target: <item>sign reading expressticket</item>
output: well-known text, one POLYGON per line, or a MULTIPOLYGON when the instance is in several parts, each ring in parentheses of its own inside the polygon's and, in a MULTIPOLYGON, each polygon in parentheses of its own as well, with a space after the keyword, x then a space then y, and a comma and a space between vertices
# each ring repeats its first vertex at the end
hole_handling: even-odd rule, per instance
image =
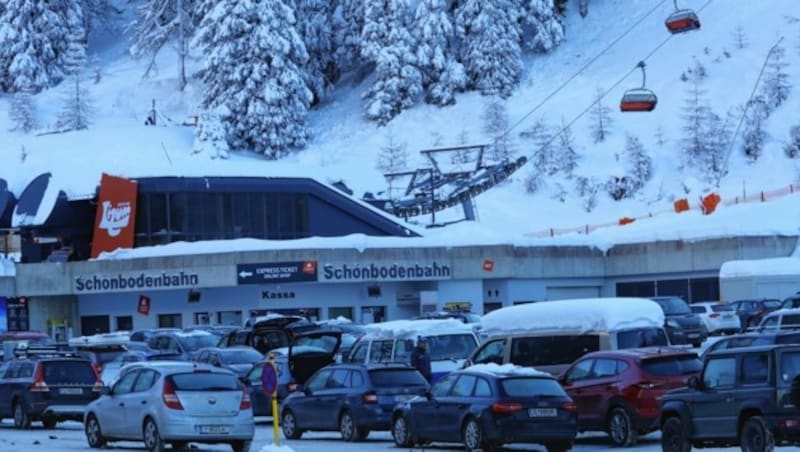
POLYGON ((320 276, 320 281, 333 282, 372 281, 404 281, 427 280, 450 279, 452 274, 450 265, 434 261, 428 262, 399 262, 388 264, 381 263, 359 264, 346 263, 324 264, 320 276))
POLYGON ((317 281, 317 260, 306 260, 306 261, 241 264, 237 264, 237 280, 238 284, 263 284, 293 282, 313 282, 317 281))
POLYGON ((74 281, 74 292, 81 293, 114 292, 137 291, 144 289, 162 290, 186 288, 193 288, 199 286, 199 274, 180 271, 178 272, 164 272, 152 273, 148 272, 116 274, 98 274, 77 276, 74 281))

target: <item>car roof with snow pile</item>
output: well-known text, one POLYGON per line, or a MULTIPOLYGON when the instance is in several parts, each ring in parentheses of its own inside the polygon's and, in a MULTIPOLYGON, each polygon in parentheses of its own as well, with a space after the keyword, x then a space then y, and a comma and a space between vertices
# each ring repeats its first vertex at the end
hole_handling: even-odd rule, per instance
POLYGON ((507 364, 499 365, 495 363, 488 363, 484 364, 478 364, 472 365, 458 372, 468 372, 492 375, 498 377, 533 377, 553 379, 553 375, 549 373, 541 371, 531 367, 518 366, 513 364, 507 364))
POLYGON ((420 336, 430 336, 456 334, 474 334, 472 327, 456 319, 449 318, 447 319, 402 320, 383 322, 366 325, 366 333, 365 337, 377 337, 411 339, 416 339, 420 336))
POLYGON ((79 348, 90 347, 117 346, 127 346, 130 342, 130 331, 118 331, 120 332, 98 334, 87 336, 83 336, 71 338, 68 340, 68 344, 73 347, 79 348))

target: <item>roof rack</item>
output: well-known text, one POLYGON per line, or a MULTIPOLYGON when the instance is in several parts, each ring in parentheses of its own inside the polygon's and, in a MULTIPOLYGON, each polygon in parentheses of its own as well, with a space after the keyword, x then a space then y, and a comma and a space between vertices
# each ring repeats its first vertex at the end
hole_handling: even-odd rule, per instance
POLYGON ((29 346, 26 344, 18 344, 13 350, 14 357, 23 359, 28 358, 33 359, 37 358, 58 357, 81 357, 76 351, 66 350, 57 346, 29 346))

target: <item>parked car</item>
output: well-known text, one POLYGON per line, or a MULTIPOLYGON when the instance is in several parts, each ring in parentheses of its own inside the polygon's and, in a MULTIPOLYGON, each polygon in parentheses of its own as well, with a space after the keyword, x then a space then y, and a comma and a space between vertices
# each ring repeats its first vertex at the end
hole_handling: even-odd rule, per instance
POLYGON ((665 318, 665 327, 671 344, 675 345, 690 344, 694 347, 699 347, 708 338, 708 330, 698 315, 693 313, 686 302, 682 298, 674 296, 666 296, 664 297, 652 297, 651 299, 660 305, 664 312, 665 318))
POLYGON ((216 347, 199 349, 195 361, 230 370, 239 376, 243 376, 249 372, 253 365, 263 360, 263 355, 253 348, 248 346, 236 346, 227 348, 218 348, 216 347))
POLYGON ((666 391, 684 386, 688 377, 699 374, 702 364, 696 353, 684 349, 655 347, 590 353, 578 360, 558 379, 577 406, 579 431, 606 431, 613 444, 618 447, 627 447, 635 444, 638 436, 658 429, 659 409, 659 400, 666 391))
POLYGON ((121 369, 125 366, 132 363, 153 361, 158 360, 167 360, 179 358, 181 356, 176 353, 158 353, 139 350, 127 351, 119 355, 111 361, 107 362, 103 367, 101 378, 106 386, 110 386, 119 376, 121 369))
POLYGON ((760 333, 756 332, 742 333, 722 338, 709 345, 701 354, 701 358, 705 358, 705 356, 714 351, 765 345, 796 344, 800 344, 800 331, 790 331, 772 331, 760 333))
POLYGON ((761 321, 756 329, 757 332, 762 332, 792 329, 800 329, 800 308, 795 308, 793 309, 781 309, 768 313, 762 317, 761 321))
MULTIPOLYGON (((272 400, 271 395, 265 392, 262 378, 264 365, 269 362, 266 360, 254 365, 246 375, 242 377, 242 381, 249 393, 252 405, 254 416, 272 416, 272 400)), ((291 393, 297 390, 298 386, 288 369, 288 357, 285 355, 276 355, 274 361, 277 379, 276 397, 279 404, 291 393)))
POLYGON ((275 314, 255 318, 250 326, 246 326, 232 331, 220 341, 219 346, 224 347, 239 345, 246 345, 254 348, 265 355, 272 349, 288 347, 297 333, 316 329, 320 327, 301 316, 286 316, 275 314))
POLYGON ((776 299, 754 299, 750 300, 737 300, 729 303, 734 309, 740 318, 742 329, 744 331, 759 324, 764 315, 775 310, 780 309, 781 305, 781 301, 776 299))
POLYGON ((800 293, 792 295, 784 299, 781 305, 780 309, 789 309, 800 308, 800 293))
POLYGON ((0 377, 0 418, 12 418, 16 429, 28 429, 33 421, 41 421, 45 429, 54 428, 58 422, 69 420, 81 420, 85 406, 99 396, 103 388, 103 384, 88 360, 76 357, 74 353, 57 351, 54 347, 39 347, 29 346, 17 350, 17 357, 9 361, 0 377))
POLYGON ((185 332, 181 331, 175 332, 157 332, 149 339, 148 346, 149 350, 161 353, 179 354, 179 359, 192 361, 196 356, 199 349, 211 347, 216 347, 219 340, 217 336, 205 331, 197 330, 199 331, 185 332))
POLYGON ((741 320, 731 305, 717 302, 700 302, 698 303, 692 303, 690 307, 691 311, 699 316, 705 325, 710 335, 719 334, 732 334, 741 331, 741 320))
POLYGON ((451 318, 459 320, 467 324, 479 324, 481 316, 477 314, 467 311, 435 311, 433 312, 427 312, 415 318, 416 320, 427 319, 444 319, 451 318))
POLYGON ((162 332, 179 332, 182 330, 178 328, 144 328, 133 330, 130 334, 128 348, 131 350, 148 350, 148 343, 151 337, 157 333, 162 332))
POLYGON ((54 341, 45 333, 30 331, 21 331, 19 332, 0 332, 0 360, 5 359, 10 359, 14 358, 13 351, 17 345, 22 344, 34 346, 49 346, 54 345, 54 341), (6 349, 8 349, 8 353, 6 355, 6 349))
POLYGON ((237 452, 249 451, 254 434, 254 421, 248 392, 244 391, 236 376, 231 371, 190 363, 179 363, 173 366, 163 364, 156 366, 140 365, 123 374, 118 381, 99 398, 87 406, 83 419, 87 442, 91 448, 102 448, 110 441, 143 441, 149 451, 160 451, 169 443, 174 449, 181 450, 190 442, 212 444, 217 443, 227 443, 237 452))
POLYGON ((329 431, 339 431, 344 441, 364 440, 372 430, 390 430, 392 413, 396 404, 422 394, 429 388, 428 383, 416 369, 404 365, 348 364, 326 366, 318 371, 307 381, 302 390, 290 394, 281 405, 281 423, 284 434, 289 439, 299 439, 304 431, 312 430, 329 431))
POLYGON ((774 445, 800 445, 800 422, 795 402, 798 398, 797 387, 793 384, 800 369, 800 345, 772 345, 715 351, 706 357, 700 376, 689 378, 687 388, 669 392, 662 397, 660 422, 663 451, 687 451, 692 447, 719 447, 741 446, 743 451, 771 451, 774 445))
POLYGON ((102 375, 105 365, 126 352, 130 339, 130 333, 124 332, 106 333, 87 336, 82 336, 69 339, 68 343, 70 347, 92 363, 98 375, 102 375))
POLYGON ((398 404, 394 410, 392 431, 395 443, 398 447, 407 448, 432 441, 443 442, 462 442, 467 450, 491 450, 505 443, 537 443, 545 445, 548 452, 565 451, 572 447, 577 431, 577 407, 554 377, 546 373, 527 368, 510 365, 501 366, 490 364, 478 365, 451 373, 438 382, 422 397, 416 397, 398 404))
POLYGON ((181 330, 185 332, 200 331, 205 331, 217 336, 218 340, 219 341, 226 337, 230 332, 235 331, 238 327, 234 325, 194 325, 186 327, 181 330))

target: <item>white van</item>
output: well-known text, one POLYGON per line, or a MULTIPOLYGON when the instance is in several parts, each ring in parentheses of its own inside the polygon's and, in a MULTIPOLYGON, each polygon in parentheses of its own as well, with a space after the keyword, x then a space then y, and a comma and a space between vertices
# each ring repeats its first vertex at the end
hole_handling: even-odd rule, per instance
POLYGON ((350 353, 348 361, 355 363, 410 363, 410 359, 418 338, 423 336, 428 342, 428 350, 431 360, 432 383, 461 366, 479 344, 478 339, 471 326, 455 319, 427 319, 425 320, 401 320, 370 324, 366 328, 368 332, 355 343, 350 353))
POLYGON ((512 364, 536 368, 557 375, 577 359, 589 352, 652 346, 668 346, 669 342, 663 327, 665 318, 662 308, 653 300, 642 298, 595 298, 539 302, 502 308, 491 312, 481 318, 481 336, 484 342, 470 357, 466 365, 492 363, 501 364, 512 364))

